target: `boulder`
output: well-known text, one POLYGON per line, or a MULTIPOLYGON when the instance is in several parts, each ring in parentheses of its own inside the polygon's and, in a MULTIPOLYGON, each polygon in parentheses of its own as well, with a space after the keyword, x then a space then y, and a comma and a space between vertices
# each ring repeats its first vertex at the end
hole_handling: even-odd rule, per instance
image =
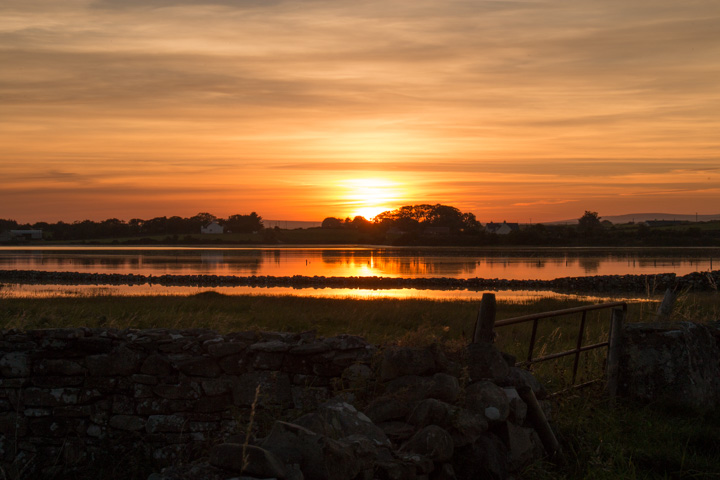
POLYGON ((383 396, 372 401, 364 411, 365 414, 376 424, 393 420, 404 419, 408 412, 409 408, 407 402, 404 402, 393 396, 383 396))
POLYGON ((437 425, 428 425, 419 431, 405 444, 401 447, 400 451, 413 452, 425 456, 437 462, 445 462, 452 458, 454 447, 453 439, 449 433, 437 425))
POLYGON ((458 479, 476 479, 505 480, 510 477, 507 459, 508 455, 508 449, 504 442, 494 434, 487 432, 479 437, 472 443, 456 449, 452 461, 453 467, 458 479))
POLYGON ((511 471, 517 471, 529 465, 539 458, 543 457, 544 451, 542 443, 535 430, 518 426, 510 422, 506 422, 497 430, 499 435, 508 448, 508 469, 511 471))
POLYGON ((299 425, 276 421, 270 433, 262 442, 262 446, 288 465, 298 465, 303 474, 306 478, 322 480, 351 480, 356 477, 364 465, 354 454, 354 450, 360 451, 365 458, 374 454, 372 441, 361 442, 354 437, 348 443, 337 441, 309 430, 299 425))
POLYGON ((466 405, 471 410, 483 414, 488 421, 492 424, 505 422, 510 412, 510 403, 504 389, 489 381, 481 381, 469 385, 466 390, 466 405))
POLYGON ((338 440, 355 435, 364 435, 378 446, 389 447, 390 442, 385 433, 364 414, 358 411, 351 405, 339 399, 333 399, 319 406, 316 412, 305 415, 297 419, 295 423, 305 427, 314 432, 338 440))
POLYGON ((437 425, 450 433, 456 445, 464 445, 474 440, 488 429, 488 424, 483 416, 468 410, 434 399, 426 399, 414 405, 407 418, 407 422, 418 427, 424 427, 430 425, 437 425))
POLYGON ((416 349, 396 347, 392 347, 384 350, 380 373, 382 381, 387 381, 401 376, 410 375, 422 375, 432 373, 436 368, 436 366, 433 353, 427 349, 416 349))
POLYGON ((468 364, 468 371, 471 381, 490 380, 497 382, 507 382, 511 371, 511 367, 498 349, 492 344, 484 342, 469 344, 466 349, 468 364))
POLYGON ((209 460, 211 465, 231 471, 261 478, 272 478, 285 479, 287 475, 287 471, 285 465, 274 455, 261 447, 231 443, 226 443, 215 446, 211 451, 209 460))

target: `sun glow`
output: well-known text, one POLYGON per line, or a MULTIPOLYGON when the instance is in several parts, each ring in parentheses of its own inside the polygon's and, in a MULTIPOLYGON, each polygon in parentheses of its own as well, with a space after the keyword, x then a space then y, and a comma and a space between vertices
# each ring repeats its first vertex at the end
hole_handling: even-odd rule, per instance
POLYGON ((343 198, 343 202, 348 212, 349 217, 361 216, 370 220, 380 213, 397 208, 402 196, 401 186, 399 184, 389 180, 380 178, 365 178, 361 179, 352 179, 344 182, 340 185, 345 191, 343 198))

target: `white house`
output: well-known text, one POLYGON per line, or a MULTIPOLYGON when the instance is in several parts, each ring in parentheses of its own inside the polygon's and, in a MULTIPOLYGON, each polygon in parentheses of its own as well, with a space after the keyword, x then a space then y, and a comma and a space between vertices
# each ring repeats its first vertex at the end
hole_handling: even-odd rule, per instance
POLYGON ((12 238, 18 239, 22 238, 28 240, 42 240, 42 230, 10 230, 10 234, 12 238))
POLYGON ((224 227, 216 222, 214 221, 204 227, 201 227, 201 233, 204 234, 220 234, 224 233, 224 227))
POLYGON ((519 231, 519 223, 508 223, 504 221, 502 224, 490 222, 491 223, 486 224, 485 229, 488 233, 494 233, 500 235, 506 235, 514 231, 519 231))

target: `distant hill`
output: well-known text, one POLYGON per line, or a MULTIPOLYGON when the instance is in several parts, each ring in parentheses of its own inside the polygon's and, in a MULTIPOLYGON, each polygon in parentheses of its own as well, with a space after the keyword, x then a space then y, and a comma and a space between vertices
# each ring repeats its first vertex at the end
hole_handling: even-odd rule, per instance
MULTIPOLYGON (((601 216, 601 220, 606 220, 616 224, 621 224, 633 222, 637 223, 652 220, 670 220, 698 222, 716 220, 720 220, 720 214, 708 215, 682 214, 658 213, 636 213, 634 214, 628 214, 612 216, 601 216)), ((544 222, 546 225, 578 224, 578 219, 569 219, 560 221, 548 222, 544 222)))

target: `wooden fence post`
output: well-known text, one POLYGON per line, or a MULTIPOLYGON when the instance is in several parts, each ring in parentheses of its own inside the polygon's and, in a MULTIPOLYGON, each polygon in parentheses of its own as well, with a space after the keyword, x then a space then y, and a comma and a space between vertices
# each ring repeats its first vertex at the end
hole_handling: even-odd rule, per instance
POLYGON ((617 395, 620 357, 622 350, 622 332, 625 315, 624 309, 612 309, 611 326, 607 359, 607 392, 613 404, 617 395))
POLYGON ((530 423, 534 428, 540 439, 546 452, 551 460, 561 465, 566 463, 559 443, 532 389, 527 386, 517 387, 517 391, 520 397, 527 406, 527 417, 530 423))
POLYGON ((482 297, 481 303, 474 331, 473 336, 473 343, 485 342, 490 343, 494 342, 495 336, 494 327, 496 312, 496 301, 495 294, 491 293, 484 293, 482 297))

